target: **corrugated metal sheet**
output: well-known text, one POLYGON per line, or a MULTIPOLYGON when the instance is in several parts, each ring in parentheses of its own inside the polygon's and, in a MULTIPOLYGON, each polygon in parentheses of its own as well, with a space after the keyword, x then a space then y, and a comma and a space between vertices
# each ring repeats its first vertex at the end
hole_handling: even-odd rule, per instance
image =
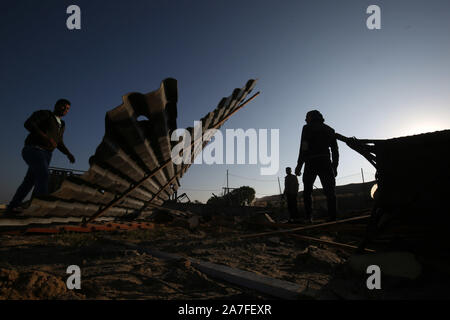
MULTIPOLYGON (((159 89, 146 94, 130 93, 124 96, 122 104, 106 113, 105 122, 105 134, 94 155, 89 159, 90 169, 80 177, 72 176, 65 179, 60 188, 47 197, 33 199, 29 208, 24 212, 24 216, 58 216, 65 217, 74 216, 93 217, 106 207, 112 206, 103 215, 113 217, 123 216, 145 208, 148 204, 162 205, 179 186, 179 180, 191 165, 175 165, 171 160, 171 150, 173 145, 177 143, 170 140, 171 133, 177 128, 177 110, 178 92, 176 79, 170 78, 163 80, 159 89)), ((247 97, 256 84, 256 80, 249 80, 243 88, 234 90, 230 96, 222 99, 214 110, 201 119, 203 132, 212 128, 219 128, 247 97)), ((205 142, 197 148, 190 148, 193 159, 208 142, 205 142)), ((188 130, 193 131, 191 126, 188 130)))
POLYGON ((433 132, 383 140, 361 140, 349 138, 337 134, 338 139, 347 143, 347 145, 364 156, 377 168, 378 198, 378 206, 395 211, 412 213, 413 211, 424 212, 429 216, 433 213, 450 212, 450 203, 447 198, 450 191, 450 168, 449 164, 450 152, 450 129, 433 132))
POLYGON ((375 147, 377 162, 378 186, 382 205, 388 207, 397 207, 401 206, 412 207, 412 210, 420 210, 430 216, 432 211, 450 213, 450 203, 447 198, 450 191, 450 168, 449 164, 450 152, 450 130, 439 131, 376 142, 375 147))

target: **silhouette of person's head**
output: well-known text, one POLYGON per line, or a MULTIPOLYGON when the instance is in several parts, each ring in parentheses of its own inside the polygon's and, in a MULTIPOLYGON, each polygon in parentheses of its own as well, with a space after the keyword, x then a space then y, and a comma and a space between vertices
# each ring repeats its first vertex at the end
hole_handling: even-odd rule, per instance
POLYGON ((65 116, 68 112, 70 108, 71 102, 66 99, 60 99, 55 103, 54 110, 54 114, 59 117, 61 117, 65 116))
POLYGON ((317 110, 311 110, 313 111, 309 111, 306 115, 306 119, 305 120, 308 124, 311 123, 315 122, 319 122, 323 123, 324 121, 324 119, 321 113, 317 110))
POLYGON ((286 167, 285 171, 286 169, 286 174, 288 174, 288 175, 292 173, 291 167, 286 167))

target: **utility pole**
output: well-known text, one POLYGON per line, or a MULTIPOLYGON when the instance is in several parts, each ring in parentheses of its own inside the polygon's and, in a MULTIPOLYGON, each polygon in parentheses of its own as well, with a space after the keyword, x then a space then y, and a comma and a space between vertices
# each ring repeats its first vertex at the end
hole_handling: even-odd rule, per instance
POLYGON ((364 178, 363 169, 361 168, 362 180, 364 184, 364 178))
POLYGON ((226 178, 227 182, 227 186, 226 193, 230 192, 229 191, 228 176, 228 170, 227 168, 226 178))
POLYGON ((281 195, 282 194, 280 181, 279 177, 277 177, 278 181, 279 188, 280 194, 281 195))

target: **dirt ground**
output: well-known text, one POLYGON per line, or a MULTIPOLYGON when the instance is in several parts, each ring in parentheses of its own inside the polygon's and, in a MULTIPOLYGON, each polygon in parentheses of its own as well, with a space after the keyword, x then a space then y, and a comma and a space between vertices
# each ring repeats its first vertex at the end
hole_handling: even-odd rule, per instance
MULTIPOLYGON (((348 249, 321 244, 314 244, 285 235, 276 235, 238 240, 236 236, 271 230, 264 227, 230 218, 216 217, 209 222, 203 221, 194 231, 176 221, 155 224, 155 229, 128 231, 98 232, 85 234, 77 233, 63 233, 51 235, 0 235, 0 299, 12 300, 56 299, 132 299, 170 300, 177 299, 189 300, 204 299, 274 299, 275 297, 209 277, 197 269, 187 260, 164 260, 138 250, 130 249, 131 244, 141 248, 161 251, 211 262, 303 285, 321 292, 319 299, 383 299, 422 298, 433 292, 439 297, 446 294, 445 281, 438 287, 428 286, 428 290, 413 291, 428 282, 407 282, 396 279, 388 279, 383 283, 385 288, 391 286, 392 290, 385 290, 381 293, 367 292, 364 275, 355 277, 346 266, 346 261, 354 252, 348 249), (67 290, 66 281, 69 276, 65 271, 69 265, 78 265, 81 270, 81 290, 67 290), (410 294, 414 291, 421 294, 410 294)), ((324 231, 313 235, 318 238, 356 245, 358 241, 358 225, 353 225, 344 230, 324 231), (348 232, 353 229, 354 236, 349 236, 348 232)))
POLYGON ((133 244, 145 248, 167 252, 224 265, 279 279, 302 284, 308 283, 309 287, 319 289, 328 283, 336 265, 343 263, 350 253, 340 250, 313 245, 286 237, 267 237, 235 241, 234 236, 265 230, 224 218, 200 224, 194 231, 175 222, 158 224, 151 230, 100 232, 85 234, 72 233, 49 235, 1 235, 0 240, 0 299, 209 299, 274 299, 272 297, 216 279, 212 279, 195 268, 187 260, 167 261, 148 254, 129 249, 125 244, 133 244), (82 273, 81 290, 68 290, 66 284, 69 275, 65 272, 69 265, 79 265, 82 273))

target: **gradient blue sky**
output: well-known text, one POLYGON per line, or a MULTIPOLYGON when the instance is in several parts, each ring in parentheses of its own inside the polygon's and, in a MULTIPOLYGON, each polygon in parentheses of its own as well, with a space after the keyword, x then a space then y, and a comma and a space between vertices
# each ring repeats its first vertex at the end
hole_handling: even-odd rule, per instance
MULTIPOLYGON (((23 123, 32 112, 39 109, 51 109, 58 98, 65 97, 72 101, 72 109, 65 119, 67 128, 64 141, 78 160, 73 166, 58 151, 54 152, 52 166, 88 170, 88 160, 103 137, 105 112, 121 104, 121 95, 132 91, 147 92, 155 90, 165 77, 175 77, 179 82, 178 127, 187 127, 213 109, 222 97, 230 94, 233 88, 243 86, 249 78, 259 78, 256 89, 262 92, 260 96, 230 119, 222 129, 233 128, 280 128, 280 170, 275 176, 259 176, 259 165, 193 165, 183 178, 181 192, 187 192, 191 199, 207 200, 212 192, 219 193, 225 184, 225 173, 229 170, 230 187, 249 185, 255 188, 258 196, 278 193, 277 177, 284 178, 284 167, 296 165, 300 134, 306 112, 314 108, 321 110, 328 124, 341 134, 363 138, 388 138, 450 128, 450 1, 389 1, 364 0, 344 1, 268 1, 264 0, 132 1, 17 1, 1 1, 0 40, 1 97, 0 138, 1 161, 0 172, 0 202, 8 202, 21 181, 27 168, 20 154, 26 134, 23 123), (81 7, 82 30, 72 32, 66 28, 66 8, 73 3, 81 7), (382 30, 369 31, 366 27, 366 7, 374 3, 381 7, 382 30)), ((341 159, 337 184, 361 182, 360 167, 365 171, 366 181, 373 178, 374 170, 366 160, 340 142, 341 159)))

